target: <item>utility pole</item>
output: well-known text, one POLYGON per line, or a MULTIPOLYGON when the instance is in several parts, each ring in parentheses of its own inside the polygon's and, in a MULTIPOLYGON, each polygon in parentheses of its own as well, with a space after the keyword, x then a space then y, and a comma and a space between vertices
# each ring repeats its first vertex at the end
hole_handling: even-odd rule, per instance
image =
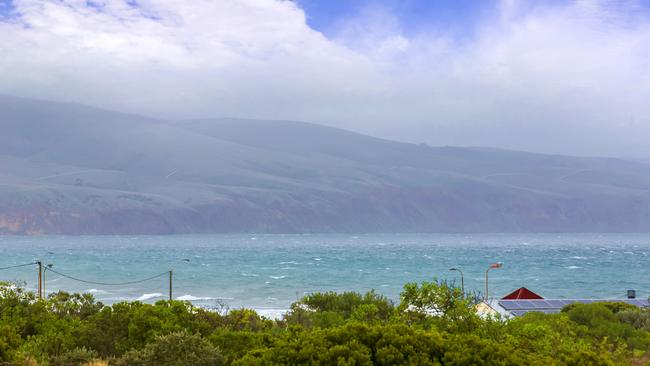
POLYGON ((41 290, 43 299, 46 299, 45 288, 45 272, 46 272, 48 268, 52 268, 53 265, 51 264, 47 264, 49 265, 46 265, 42 272, 41 290))
POLYGON ((41 300, 42 300, 43 295, 42 290, 43 292, 43 286, 42 288, 43 282, 42 274, 43 274, 42 262, 40 261, 35 262, 38 264, 38 299, 41 300))
POLYGON ((173 271, 171 269, 169 272, 169 300, 171 303, 172 299, 172 275, 173 271))

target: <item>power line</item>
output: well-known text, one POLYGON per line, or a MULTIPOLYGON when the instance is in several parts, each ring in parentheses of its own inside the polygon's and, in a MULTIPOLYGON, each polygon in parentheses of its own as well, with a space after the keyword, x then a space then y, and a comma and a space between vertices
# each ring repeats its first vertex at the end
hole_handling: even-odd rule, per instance
POLYGON ((36 262, 31 262, 33 263, 28 263, 16 265, 5 267, 0 267, 0 270, 4 270, 9 269, 21 267, 34 265, 39 264, 36 262))
POLYGON ((151 277, 139 280, 119 283, 108 283, 92 281, 85 280, 71 276, 65 274, 57 271, 49 267, 46 270, 76 281, 91 284, 109 286, 127 285, 136 284, 148 281, 156 278, 161 277, 170 273, 170 271, 166 271, 151 277))

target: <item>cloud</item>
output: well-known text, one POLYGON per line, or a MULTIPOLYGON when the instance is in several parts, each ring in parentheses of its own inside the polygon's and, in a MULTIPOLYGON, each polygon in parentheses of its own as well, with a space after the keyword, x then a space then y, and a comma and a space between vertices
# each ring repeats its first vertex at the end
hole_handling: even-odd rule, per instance
POLYGON ((389 9, 377 5, 338 23, 336 31, 329 38, 307 26, 305 12, 295 2, 276 0, 155 0, 57 0, 13 0, 13 15, 0 20, 0 93, 85 103, 114 109, 169 118, 223 116, 306 120, 346 128, 379 136, 433 144, 493 146, 537 151, 597 155, 650 156, 650 102, 650 21, 636 2, 580 1, 556 4, 502 1, 461 38, 433 24, 417 32, 404 33, 401 20, 389 9))

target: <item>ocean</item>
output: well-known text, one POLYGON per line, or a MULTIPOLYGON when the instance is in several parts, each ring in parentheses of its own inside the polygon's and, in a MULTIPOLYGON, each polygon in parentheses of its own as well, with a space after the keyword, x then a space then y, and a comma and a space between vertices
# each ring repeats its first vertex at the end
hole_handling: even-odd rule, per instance
MULTIPOLYGON (((139 236, 56 236, 30 237, 0 236, 0 268, 40 260, 59 273, 45 271, 45 291, 88 292, 104 303, 132 300, 151 302, 167 298, 169 277, 163 272, 173 270, 173 298, 191 301, 200 306, 224 308, 252 308, 267 316, 276 316, 305 294, 321 291, 367 291, 373 289, 397 302, 404 283, 437 279, 460 283, 459 272, 448 271, 452 266, 463 270, 466 291, 484 291, 486 270, 493 262, 503 262, 502 268, 490 270, 489 293, 491 297, 502 296, 523 286, 547 298, 625 298, 627 289, 635 289, 639 298, 650 297, 650 234, 379 234, 357 235, 342 234, 268 235, 237 234, 229 235, 139 236), (140 283, 116 285, 102 285, 84 282, 123 283, 149 278, 158 274, 162 275, 140 283)), ((33 290, 37 287, 37 266, 24 266, 0 271, 0 281, 16 281, 33 290)))

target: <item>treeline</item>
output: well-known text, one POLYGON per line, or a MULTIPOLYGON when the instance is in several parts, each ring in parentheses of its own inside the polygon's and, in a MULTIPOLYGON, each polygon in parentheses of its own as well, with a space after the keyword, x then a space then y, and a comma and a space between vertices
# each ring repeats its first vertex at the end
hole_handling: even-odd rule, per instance
POLYGON ((38 301, 32 293, 8 284, 0 285, 0 365, 127 365, 131 366, 178 365, 206 366, 211 365, 614 365, 645 364, 650 362, 650 311, 619 303, 576 304, 568 306, 559 314, 530 313, 518 319, 482 318, 474 311, 477 299, 448 284, 435 281, 406 285, 398 304, 376 293, 319 293, 307 296, 292 305, 290 311, 280 320, 265 319, 251 310, 242 309, 218 312, 193 307, 190 303, 177 301, 152 304, 125 302, 107 306, 95 301, 90 294, 53 293, 44 301, 38 301))

